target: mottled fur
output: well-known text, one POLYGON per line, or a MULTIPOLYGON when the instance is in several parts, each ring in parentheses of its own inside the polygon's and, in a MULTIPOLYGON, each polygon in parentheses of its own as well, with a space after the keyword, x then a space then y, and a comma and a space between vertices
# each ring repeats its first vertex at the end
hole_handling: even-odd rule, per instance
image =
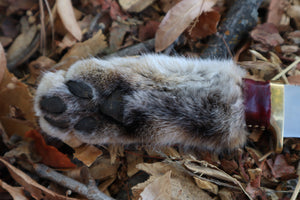
POLYGON ((246 140, 246 135, 243 103, 242 80, 245 72, 229 60, 205 60, 180 57, 172 57, 161 55, 145 55, 140 57, 118 58, 112 58, 108 60, 103 60, 94 58, 76 62, 68 71, 47 72, 38 87, 35 99, 35 111, 40 120, 40 124, 43 130, 50 135, 64 140, 68 138, 70 131, 74 132, 77 137, 84 142, 93 144, 116 143, 126 144, 133 143, 144 143, 156 146, 178 144, 219 152, 223 150, 230 150, 243 145, 246 140), (122 91, 124 109, 121 123, 98 111, 99 106, 116 90, 122 91), (41 99, 46 96, 56 96, 63 100, 67 106, 67 110, 60 114, 51 114, 41 109, 40 104, 41 99), (93 89, 93 99, 84 99, 73 95, 64 84, 69 80, 83 81, 93 89), (72 129, 74 125, 85 116, 92 116, 98 120, 97 128, 93 131, 87 133, 72 129), (68 123, 69 127, 65 129, 61 129, 49 124, 44 117, 68 123))

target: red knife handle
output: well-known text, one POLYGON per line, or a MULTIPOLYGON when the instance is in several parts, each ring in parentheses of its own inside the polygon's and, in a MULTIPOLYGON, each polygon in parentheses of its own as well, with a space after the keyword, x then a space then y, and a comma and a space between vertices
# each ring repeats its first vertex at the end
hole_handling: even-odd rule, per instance
POLYGON ((269 127, 270 123, 271 109, 271 99, 270 82, 256 81, 249 79, 244 79, 244 99, 245 111, 246 123, 248 126, 259 127, 265 127, 265 128, 269 127))

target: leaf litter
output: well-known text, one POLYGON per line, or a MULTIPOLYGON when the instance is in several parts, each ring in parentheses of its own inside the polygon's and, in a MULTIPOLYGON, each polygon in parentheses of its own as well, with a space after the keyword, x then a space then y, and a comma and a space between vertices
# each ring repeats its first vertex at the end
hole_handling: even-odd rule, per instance
MULTIPOLYGON (((0 180, 1 194, 6 193, 14 199, 81 199, 88 198, 100 200, 72 187, 77 184, 84 190, 90 188, 91 193, 95 193, 104 200, 111 196, 117 199, 272 199, 296 199, 299 191, 299 171, 300 147, 299 139, 285 139, 285 145, 282 154, 276 154, 268 141, 272 140, 272 136, 264 131, 252 130, 249 139, 254 145, 249 144, 243 149, 219 157, 206 152, 182 149, 176 146, 162 149, 154 149, 137 145, 133 146, 112 145, 108 146, 97 146, 85 144, 72 135, 68 141, 58 142, 48 137, 40 130, 33 112, 32 99, 39 80, 45 71, 65 69, 78 60, 94 56, 101 57, 120 51, 125 47, 145 42, 155 37, 155 51, 167 51, 171 47, 181 54, 199 57, 200 51, 206 44, 209 37, 218 33, 218 24, 230 6, 223 1, 201 0, 118 1, 114 0, 70 1, 49 0, 50 11, 45 8, 42 20, 40 6, 37 1, 2 1, 1 6, 7 9, 1 10, 0 55, 0 121, 1 149, 1 171, 8 170, 9 173, 1 173, 0 180), (45 49, 39 49, 42 28, 45 28, 45 49), (47 175, 59 171, 63 181, 50 179, 47 175), (45 168, 41 163, 56 169, 45 168), (70 182, 69 177, 78 182, 70 182), (53 27, 50 20, 54 21, 53 27)), ((249 34, 249 38, 235 58, 242 67, 249 71, 248 76, 255 79, 268 81, 272 79, 285 83, 300 84, 299 46, 300 42, 299 25, 300 14, 298 1, 272 1, 261 5, 261 22, 249 34)))

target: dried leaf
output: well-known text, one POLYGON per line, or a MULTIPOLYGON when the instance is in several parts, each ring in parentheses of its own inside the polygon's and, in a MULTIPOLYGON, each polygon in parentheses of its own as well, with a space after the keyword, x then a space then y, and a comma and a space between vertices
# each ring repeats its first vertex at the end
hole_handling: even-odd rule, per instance
POLYGON ((141 153, 141 155, 133 153, 128 153, 126 154, 127 166, 127 173, 128 177, 130 177, 136 174, 136 173, 140 170, 136 168, 136 165, 140 163, 143 163, 143 158, 141 153))
POLYGON ((91 166, 96 159, 103 154, 103 152, 95 146, 86 144, 79 147, 74 148, 75 152, 73 155, 74 155, 74 157, 81 161, 87 166, 91 166))
POLYGON ((145 163, 139 164, 138 163, 137 168, 146 172, 152 175, 146 182, 139 184, 133 188, 132 189, 135 194, 135 196, 139 194, 146 186, 152 183, 155 179, 160 177, 164 175, 169 171, 171 170, 172 171, 171 182, 171 193, 172 199, 211 199, 211 197, 205 192, 196 186, 193 179, 186 173, 173 163, 168 164, 166 163, 156 162, 158 163, 149 164, 145 163))
POLYGON ((28 199, 25 194, 24 192, 24 188, 22 187, 14 187, 10 185, 9 185, 0 179, 0 186, 4 189, 9 192, 9 193, 13 198, 15 200, 28 200, 28 199))
POLYGON ((76 165, 72 163, 68 157, 64 154, 58 151, 55 147, 47 145, 44 140, 41 134, 35 130, 31 130, 31 131, 26 132, 25 137, 30 138, 34 140, 34 146, 36 151, 39 156, 41 156, 42 160, 41 162, 45 164, 46 165, 57 168, 72 168, 76 167, 76 165))
POLYGON ((143 11, 143 10, 154 2, 154 0, 134 0, 136 1, 128 0, 119 0, 119 3, 123 10, 130 12, 139 12, 143 11))
POLYGON ((0 50, 0 80, 3 79, 0 83, 0 119, 5 130, 8 135, 16 134, 22 136, 33 127, 36 127, 36 123, 35 116, 33 109, 33 98, 29 91, 27 86, 21 82, 12 74, 8 72, 6 65, 6 61, 3 49, 1 45, 0 50), (17 108, 19 113, 22 113, 22 118, 12 118, 15 116, 11 116, 11 108, 17 108))
POLYGON ((206 162, 207 161, 188 160, 186 160, 184 164, 186 167, 194 173, 197 173, 202 175, 204 174, 208 176, 212 177, 226 181, 231 182, 239 186, 248 197, 250 197, 244 189, 240 182, 235 178, 234 178, 226 173, 215 166, 206 162))
POLYGON ((189 32, 189 36, 194 40, 203 38, 213 34, 217 32, 217 25, 220 19, 220 15, 219 12, 215 11, 210 11, 208 12, 203 13, 195 20, 195 24, 193 24, 190 28, 189 32))
POLYGON ((10 47, 7 52, 7 62, 11 62, 15 60, 19 57, 21 57, 24 52, 29 46, 32 42, 37 32, 37 27, 36 25, 32 25, 29 29, 20 34, 14 41, 10 47))
POLYGON ((56 1, 57 5, 57 11, 66 29, 79 41, 81 41, 82 37, 82 33, 78 23, 76 20, 72 5, 71 0, 58 0, 56 1))
POLYGON ((175 41, 184 30, 189 26, 192 21, 202 13, 208 11, 213 7, 217 0, 183 0, 170 9, 162 21, 156 34, 155 43, 155 48, 156 52, 162 51, 175 41))
POLYGON ((111 164, 110 159, 108 158, 99 157, 92 165, 89 169, 90 169, 91 176, 95 179, 104 180, 109 179, 107 178, 115 177, 115 174, 116 176, 120 163, 118 162, 113 163, 115 164, 111 164))
POLYGON ((271 0, 270 2, 268 15, 267 18, 267 22, 270 23, 271 23, 278 27, 285 11, 289 3, 287 1, 283 0, 271 0))
POLYGON ((277 155, 274 161, 274 163, 272 159, 268 159, 267 162, 267 163, 271 170, 272 174, 275 178, 281 178, 286 176, 295 174, 295 167, 290 165, 289 166, 284 157, 284 155, 280 154, 278 155, 277 155))
POLYGON ((254 30, 251 31, 251 37, 255 40, 260 42, 265 45, 268 45, 273 47, 278 46, 278 45, 283 43, 284 41, 282 37, 280 35, 275 25, 270 23, 259 24, 254 30))
POLYGON ((152 183, 145 187, 144 191, 140 194, 141 198, 144 200, 171 200, 171 171, 169 171, 162 176, 154 180, 152 183))
POLYGON ((93 37, 88 40, 84 41, 85 42, 75 44, 64 56, 59 62, 61 64, 59 68, 57 69, 66 69, 79 59, 82 59, 97 55, 99 53, 105 48, 107 47, 107 44, 105 40, 106 39, 101 30, 99 30, 93 37))
POLYGON ((151 21, 153 20, 149 21, 144 25, 139 26, 139 32, 138 36, 141 41, 143 41, 149 39, 154 38, 156 32, 158 28, 160 23, 156 21, 151 21))
POLYGON ((124 39, 125 34, 130 31, 130 29, 129 25, 123 24, 124 23, 113 22, 111 27, 109 41, 109 48, 111 52, 115 52, 116 50, 120 49, 124 39))
POLYGON ((14 180, 24 187, 24 189, 30 193, 35 199, 47 199, 66 200, 76 200, 78 199, 66 197, 58 194, 50 190, 39 184, 29 176, 9 163, 1 157, 0 158, 0 162, 1 162, 8 168, 9 172, 14 180))
POLYGON ((219 190, 217 185, 205 180, 202 180, 197 177, 194 177, 196 183, 199 188, 203 189, 212 193, 216 195, 218 193, 218 189, 219 190))

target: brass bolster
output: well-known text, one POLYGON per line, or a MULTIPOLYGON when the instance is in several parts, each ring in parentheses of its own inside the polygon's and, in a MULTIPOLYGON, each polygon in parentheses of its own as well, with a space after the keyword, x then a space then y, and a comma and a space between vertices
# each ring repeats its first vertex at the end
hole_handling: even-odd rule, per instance
POLYGON ((272 83, 270 84, 271 88, 271 118, 270 122, 271 130, 274 134, 276 139, 275 150, 276 154, 281 152, 283 148, 284 122, 284 84, 272 83))

